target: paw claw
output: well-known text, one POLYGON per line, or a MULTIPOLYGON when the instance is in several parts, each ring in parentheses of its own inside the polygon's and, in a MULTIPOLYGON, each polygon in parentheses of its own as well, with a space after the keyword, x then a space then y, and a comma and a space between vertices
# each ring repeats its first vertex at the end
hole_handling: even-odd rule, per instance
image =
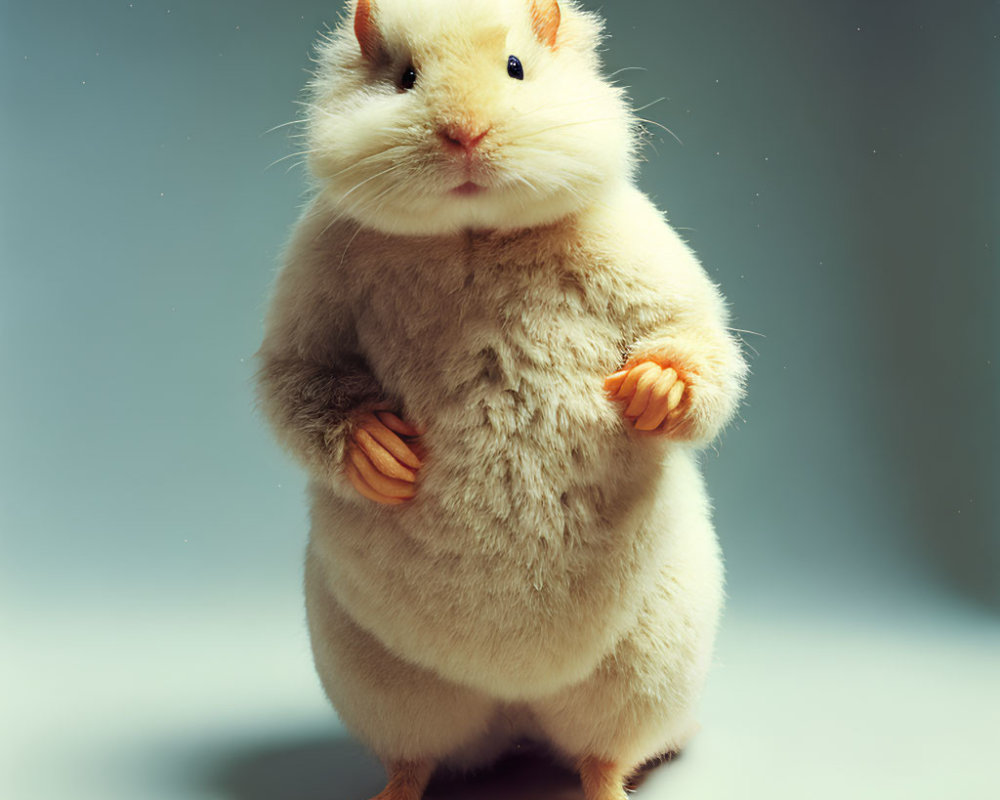
POLYGON ((413 483, 416 479, 416 472, 404 465, 408 461, 415 467, 421 466, 418 458, 407 449, 409 457, 405 459, 392 452, 379 441, 366 429, 362 427, 355 432, 353 443, 367 455, 372 464, 379 472, 388 477, 413 483))
POLYGON ((411 437, 422 435, 424 430, 404 421, 398 416, 392 412, 387 410, 376 410, 376 417, 388 428, 396 433, 411 437))
POLYGON ((379 494, 385 497, 404 500, 412 498, 415 490, 412 484, 405 481, 390 477, 379 471, 360 447, 352 444, 347 451, 351 463, 369 487, 379 494))
POLYGON ((629 371, 623 369, 605 378, 604 385, 604 389, 608 392, 614 394, 620 389, 622 384, 627 376, 629 371))
POLYGON ((668 411, 673 411, 676 409, 680 402, 686 387, 685 383, 678 379, 671 388, 667 398, 667 405, 668 411))
POLYGON ((647 372, 654 368, 658 370, 659 368, 654 362, 647 361, 639 364, 630 369, 615 398, 621 400, 632 396, 641 377, 647 372))
POLYGON ((637 417, 645 410, 649 402, 651 393, 662 373, 661 369, 655 365, 650 369, 644 372, 637 383, 635 392, 625 411, 625 416, 630 418, 637 417))
POLYGON ((398 505, 406 502, 405 500, 386 496, 378 492, 366 482, 352 462, 348 462, 345 468, 345 472, 351 484, 361 495, 372 501, 388 505, 398 505))

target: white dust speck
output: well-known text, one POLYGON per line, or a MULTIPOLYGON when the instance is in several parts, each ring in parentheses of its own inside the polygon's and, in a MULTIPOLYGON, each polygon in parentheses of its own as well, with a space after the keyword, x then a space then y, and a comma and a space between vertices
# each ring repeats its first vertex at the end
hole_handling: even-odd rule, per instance
POLYGON ((85 81, 81 81, 81 85, 86 85, 86 81, 84 80, 85 81))
POLYGON ((165 196, 165 193, 161 191, 159 195, 161 198, 165 196))

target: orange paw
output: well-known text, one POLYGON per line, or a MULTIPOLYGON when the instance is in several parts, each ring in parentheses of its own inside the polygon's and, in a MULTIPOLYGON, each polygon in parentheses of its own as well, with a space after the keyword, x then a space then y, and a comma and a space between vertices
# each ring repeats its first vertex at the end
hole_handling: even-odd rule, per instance
POLYGON ((388 410, 378 409, 359 413, 355 419, 352 434, 347 446, 345 469, 346 476, 357 491, 372 501, 388 505, 399 505, 414 497, 417 472, 422 465, 422 448, 416 438, 422 432, 388 410))
POLYGON ((434 768, 433 764, 428 760, 412 762, 397 762, 388 766, 389 780, 385 789, 371 800, 421 800, 434 768))
POLYGON ((578 769, 586 800, 628 800, 623 786, 624 780, 623 769, 616 763, 592 756, 582 759, 578 765, 578 769))
POLYGON ((669 365, 662 365, 649 359, 630 362, 621 370, 605 378, 604 388, 612 398, 625 404, 624 416, 633 422, 634 428, 640 431, 662 433, 669 436, 680 435, 687 424, 687 415, 690 408, 688 384, 683 372, 669 365))

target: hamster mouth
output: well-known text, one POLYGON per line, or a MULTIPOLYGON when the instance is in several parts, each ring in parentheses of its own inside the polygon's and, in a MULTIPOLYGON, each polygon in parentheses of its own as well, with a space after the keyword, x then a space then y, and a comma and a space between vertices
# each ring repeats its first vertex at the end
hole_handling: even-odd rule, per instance
POLYGON ((451 195, 452 194, 463 196, 469 196, 478 194, 487 190, 486 188, 472 181, 467 181, 462 184, 450 190, 451 195))

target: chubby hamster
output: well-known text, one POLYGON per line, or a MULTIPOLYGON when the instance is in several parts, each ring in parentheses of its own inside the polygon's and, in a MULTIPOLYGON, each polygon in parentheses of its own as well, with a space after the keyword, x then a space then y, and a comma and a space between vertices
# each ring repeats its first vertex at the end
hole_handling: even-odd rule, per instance
POLYGON ((316 666, 326 692, 344 724, 385 762, 390 781, 379 800, 418 800, 435 768, 484 764, 517 739, 534 738, 577 767, 588 800, 622 800, 624 779, 644 762, 682 747, 695 728, 694 709, 709 663, 722 600, 723 570, 696 453, 735 415, 746 371, 719 291, 663 216, 633 184, 638 127, 623 91, 603 76, 597 52, 603 26, 594 14, 567 0, 354 0, 319 48, 308 108, 308 152, 316 189, 289 242, 258 356, 260 401, 280 440, 309 472, 312 509, 306 572, 307 611, 316 666))

